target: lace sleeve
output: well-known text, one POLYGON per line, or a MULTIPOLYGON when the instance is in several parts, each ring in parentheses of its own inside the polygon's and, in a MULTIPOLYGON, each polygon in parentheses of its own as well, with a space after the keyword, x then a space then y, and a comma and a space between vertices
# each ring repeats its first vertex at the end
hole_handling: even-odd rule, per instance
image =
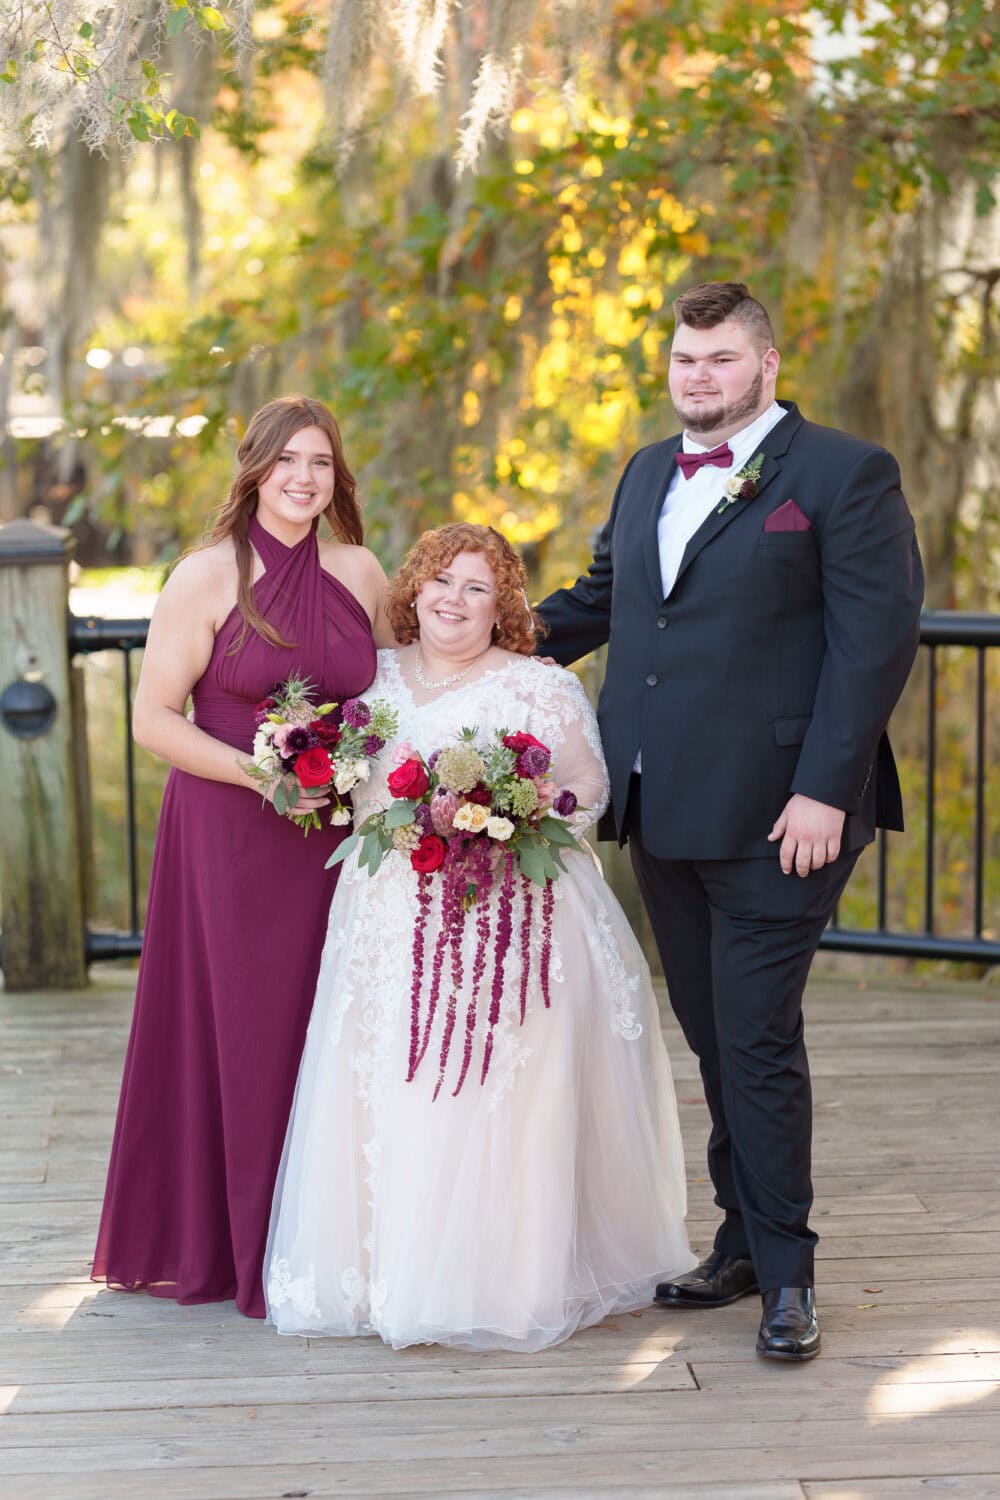
POLYGON ((569 821, 575 835, 580 838, 596 823, 607 805, 609 794, 609 783, 595 712, 579 679, 568 670, 538 664, 533 693, 550 736, 545 741, 553 750, 552 777, 558 787, 571 789, 578 799, 579 809, 569 821))

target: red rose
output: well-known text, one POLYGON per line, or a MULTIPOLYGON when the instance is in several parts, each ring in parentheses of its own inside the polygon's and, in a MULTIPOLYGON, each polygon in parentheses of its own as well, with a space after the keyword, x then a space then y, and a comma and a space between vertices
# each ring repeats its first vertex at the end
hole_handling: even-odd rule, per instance
POLYGON ((444 863, 446 852, 446 845, 444 840, 432 834, 421 836, 418 846, 410 855, 411 868, 420 873, 431 873, 439 869, 444 863))
POLYGON ((530 734, 525 732, 518 732, 503 737, 502 744, 519 755, 531 745, 545 750, 549 748, 530 734))
POLYGON ((326 719, 320 718, 310 722, 308 727, 319 742, 321 746, 331 748, 337 745, 341 738, 341 730, 334 724, 328 723, 326 719))
POLYGON ((492 792, 484 784, 480 782, 472 789, 464 794, 465 800, 482 806, 489 807, 492 801, 492 792))
POLYGON ((389 775, 387 779, 388 789, 393 797, 412 799, 421 797, 428 790, 429 780, 426 769, 420 760, 412 758, 406 761, 389 775))
POLYGON ((327 751, 320 746, 316 746, 300 754, 295 760, 294 771, 301 787, 305 789, 325 786, 332 780, 333 774, 330 757, 327 751))

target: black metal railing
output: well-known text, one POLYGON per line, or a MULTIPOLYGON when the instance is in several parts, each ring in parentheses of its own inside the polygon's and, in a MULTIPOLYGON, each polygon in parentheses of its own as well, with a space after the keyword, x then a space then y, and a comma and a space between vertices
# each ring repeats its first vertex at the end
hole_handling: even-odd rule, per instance
MULTIPOLYGON (((889 920, 890 835, 880 830, 876 848, 875 928, 842 926, 837 917, 821 938, 821 947, 835 951, 1000 964, 1000 937, 989 932, 986 917, 987 787, 987 651, 1000 647, 1000 615, 925 611, 921 624, 921 645, 926 654, 924 851, 923 855, 922 930, 893 929, 889 920), (938 933, 936 895, 938 731, 938 650, 949 647, 966 647, 975 650, 973 814, 969 835, 973 864, 972 931, 963 936, 938 933)), ((70 655, 116 650, 122 653, 125 720, 124 753, 129 932, 88 932, 86 947, 88 960, 140 954, 142 938, 138 923, 137 840, 133 744, 131 734, 132 678, 130 654, 145 645, 149 621, 70 617, 70 655)))
POLYGON ((69 617, 69 656, 116 650, 121 653, 124 719, 125 833, 129 931, 86 931, 85 951, 88 962, 115 957, 136 957, 141 952, 142 932, 139 926, 139 905, 134 744, 131 729, 133 683, 131 653, 146 646, 148 619, 119 620, 76 616, 69 617))
POLYGON ((836 917, 820 942, 828 950, 992 964, 1000 962, 1000 935, 987 932, 985 897, 987 841, 987 651, 1000 647, 1000 615, 925 610, 921 620, 921 644, 926 657, 922 902, 922 931, 893 930, 888 921, 890 844, 894 836, 881 829, 876 845, 876 926, 874 930, 842 927, 836 917), (939 650, 954 647, 971 648, 975 653, 973 743, 973 806, 969 842, 972 853, 972 931, 967 935, 942 934, 937 931, 937 865, 939 737, 939 650))

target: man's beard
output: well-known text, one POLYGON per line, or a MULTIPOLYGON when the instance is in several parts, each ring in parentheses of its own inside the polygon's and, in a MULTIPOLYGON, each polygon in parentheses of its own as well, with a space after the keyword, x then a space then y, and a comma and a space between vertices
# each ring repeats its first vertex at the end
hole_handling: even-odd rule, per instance
POLYGON ((728 406, 723 402, 713 407, 696 407, 689 415, 680 404, 675 405, 675 411, 690 433, 711 432, 723 427, 731 427, 741 419, 754 417, 757 413, 763 388, 763 369, 761 364, 754 379, 744 395, 728 406))

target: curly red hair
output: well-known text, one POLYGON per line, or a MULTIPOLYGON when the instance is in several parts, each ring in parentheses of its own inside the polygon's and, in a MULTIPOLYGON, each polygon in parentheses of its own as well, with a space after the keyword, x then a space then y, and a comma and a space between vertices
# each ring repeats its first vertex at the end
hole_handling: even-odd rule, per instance
POLYGON ((424 533, 406 555, 402 564, 391 580, 385 608, 396 639, 401 644, 408 644, 420 638, 415 602, 423 584, 449 565, 460 552, 483 554, 496 577, 497 599, 497 617, 493 640, 499 647, 527 656, 534 655, 538 638, 546 632, 544 622, 529 607, 526 594, 526 572, 521 558, 505 537, 492 527, 464 522, 452 522, 424 533))

